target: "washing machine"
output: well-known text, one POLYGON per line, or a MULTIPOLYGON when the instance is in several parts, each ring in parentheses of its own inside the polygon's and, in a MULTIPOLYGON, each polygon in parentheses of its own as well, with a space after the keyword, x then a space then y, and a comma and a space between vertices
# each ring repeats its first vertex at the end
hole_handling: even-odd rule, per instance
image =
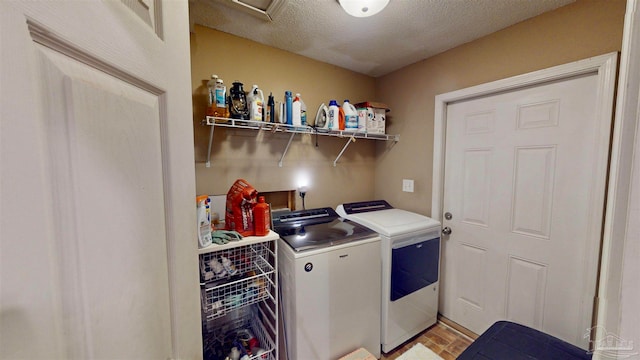
POLYGON ((389 352, 414 336, 437 322, 439 285, 440 243, 441 225, 439 221, 416 213, 394 208, 384 200, 362 202, 346 203, 338 206, 336 210, 340 216, 365 226, 377 232, 381 238, 382 271, 381 328, 381 347, 383 352, 389 352))
POLYGON ((283 213, 273 216, 273 230, 280 235, 278 247, 278 264, 284 332, 287 358, 293 360, 334 360, 363 347, 378 358, 380 357, 381 260, 380 238, 377 233, 355 222, 341 218, 332 208, 321 208, 283 213))

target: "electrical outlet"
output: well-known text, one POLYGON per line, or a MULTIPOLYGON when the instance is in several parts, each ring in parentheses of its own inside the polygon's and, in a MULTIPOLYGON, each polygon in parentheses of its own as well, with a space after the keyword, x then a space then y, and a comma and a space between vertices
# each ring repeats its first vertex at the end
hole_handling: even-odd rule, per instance
POLYGON ((408 179, 403 179, 402 190, 404 192, 414 192, 414 180, 408 179))

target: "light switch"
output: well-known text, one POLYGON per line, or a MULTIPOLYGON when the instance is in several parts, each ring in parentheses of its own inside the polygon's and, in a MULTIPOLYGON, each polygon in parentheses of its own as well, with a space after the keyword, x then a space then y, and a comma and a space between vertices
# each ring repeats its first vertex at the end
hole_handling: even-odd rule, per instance
POLYGON ((402 190, 405 192, 414 192, 414 180, 410 179, 403 179, 403 181, 402 190))

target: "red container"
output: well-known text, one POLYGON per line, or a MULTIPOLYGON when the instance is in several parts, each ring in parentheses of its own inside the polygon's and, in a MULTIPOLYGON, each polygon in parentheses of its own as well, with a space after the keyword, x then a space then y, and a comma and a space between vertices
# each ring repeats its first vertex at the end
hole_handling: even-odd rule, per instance
POLYGON ((265 201, 264 196, 259 196, 258 203, 254 206, 253 210, 254 226, 255 236, 264 236, 268 234, 270 229, 270 216, 269 205, 265 201))

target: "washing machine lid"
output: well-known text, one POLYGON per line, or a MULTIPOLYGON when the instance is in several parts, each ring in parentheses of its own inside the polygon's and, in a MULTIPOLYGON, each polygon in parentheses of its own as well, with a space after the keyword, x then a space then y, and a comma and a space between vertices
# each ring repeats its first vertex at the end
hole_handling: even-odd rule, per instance
POLYGON ((359 240, 368 239, 377 236, 376 232, 355 222, 342 218, 332 208, 321 208, 315 209, 290 212, 285 213, 273 218, 274 231, 278 233, 283 240, 293 249, 297 252, 312 250, 339 245, 359 240))
POLYGON ((336 212, 341 216, 345 218, 361 224, 369 228, 382 235, 389 237, 421 231, 440 227, 440 222, 434 219, 409 211, 394 208, 383 200, 341 204, 336 208, 336 212))

